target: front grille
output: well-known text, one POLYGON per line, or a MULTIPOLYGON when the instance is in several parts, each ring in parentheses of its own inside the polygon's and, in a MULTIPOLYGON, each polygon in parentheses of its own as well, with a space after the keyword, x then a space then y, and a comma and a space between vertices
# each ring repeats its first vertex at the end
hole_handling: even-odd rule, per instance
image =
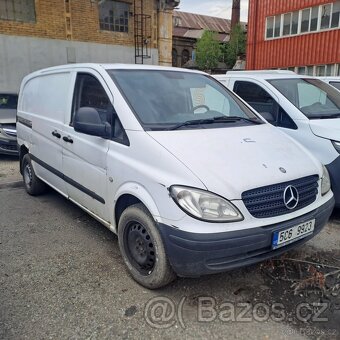
POLYGON ((283 215, 303 208, 313 203, 316 199, 318 191, 318 183, 319 175, 313 175, 292 181, 262 187, 246 191, 242 195, 242 199, 246 207, 252 216, 259 218, 268 218, 283 215), (291 210, 286 207, 284 201, 284 191, 290 185, 295 187, 299 194, 299 201, 296 207, 291 210))

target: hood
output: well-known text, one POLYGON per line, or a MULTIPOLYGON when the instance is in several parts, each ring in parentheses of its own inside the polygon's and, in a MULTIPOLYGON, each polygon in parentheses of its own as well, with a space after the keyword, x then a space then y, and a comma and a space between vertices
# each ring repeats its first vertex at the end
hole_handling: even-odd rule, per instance
POLYGON ((337 118, 333 119, 319 119, 311 120, 309 121, 310 127, 314 135, 324 138, 329 139, 336 141, 340 141, 340 118, 337 118))
MULTIPOLYGON (((230 200, 239 199, 244 191, 264 186, 287 181, 310 175, 321 174, 321 164, 307 151, 299 144, 282 132, 268 124, 227 128, 183 130, 173 131, 153 131, 147 133, 176 157, 186 166, 201 180, 208 190, 225 197, 230 200)), ((184 185, 187 183, 172 183, 175 184, 184 185)))
POLYGON ((11 124, 16 123, 16 109, 0 109, 0 124, 11 124))

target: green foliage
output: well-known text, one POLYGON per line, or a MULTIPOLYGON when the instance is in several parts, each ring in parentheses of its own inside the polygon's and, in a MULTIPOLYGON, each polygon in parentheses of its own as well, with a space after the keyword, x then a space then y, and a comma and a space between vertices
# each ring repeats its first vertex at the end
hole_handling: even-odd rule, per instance
POLYGON ((224 46, 223 51, 224 59, 226 64, 231 68, 234 66, 238 56, 242 54, 245 54, 246 50, 246 36, 243 27, 239 24, 237 24, 233 29, 231 32, 230 41, 224 46))
POLYGON ((198 41, 196 47, 196 64, 200 70, 208 71, 217 67, 222 54, 219 41, 215 38, 215 33, 210 31, 205 31, 202 36, 198 41))

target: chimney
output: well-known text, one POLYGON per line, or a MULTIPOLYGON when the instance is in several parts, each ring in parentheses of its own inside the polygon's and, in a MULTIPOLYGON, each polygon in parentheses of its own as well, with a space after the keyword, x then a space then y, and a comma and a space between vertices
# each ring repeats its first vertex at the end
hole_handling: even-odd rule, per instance
POLYGON ((240 24, 240 0, 233 0, 232 13, 231 25, 231 29, 233 29, 239 22, 240 24))

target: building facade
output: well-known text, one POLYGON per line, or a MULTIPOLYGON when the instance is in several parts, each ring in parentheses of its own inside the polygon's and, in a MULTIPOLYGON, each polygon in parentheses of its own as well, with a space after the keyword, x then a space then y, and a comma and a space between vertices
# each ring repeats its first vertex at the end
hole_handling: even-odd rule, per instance
POLYGON ((171 51, 172 47, 172 10, 180 2, 175 0, 123 0, 119 1, 109 0, 0 0, 0 91, 17 91, 22 78, 27 74, 37 69, 66 63, 85 62, 115 63, 117 62, 171 65, 172 61, 171 51))
POLYGON ((289 0, 249 0, 247 59, 247 69, 251 70, 270 69, 289 69, 301 74, 321 76, 333 76, 340 75, 340 1, 322 0, 305 0, 301 1, 289 0))

